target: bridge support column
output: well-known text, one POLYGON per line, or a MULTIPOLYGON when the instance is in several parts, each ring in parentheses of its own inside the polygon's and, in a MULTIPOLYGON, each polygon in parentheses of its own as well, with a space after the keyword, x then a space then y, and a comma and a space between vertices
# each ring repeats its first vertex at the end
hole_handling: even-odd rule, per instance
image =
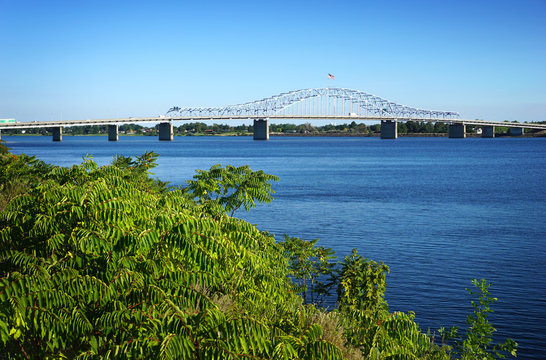
POLYGON ((483 127, 482 128, 482 138, 494 138, 495 136, 495 127, 493 126, 485 126, 483 127))
POLYGON ((461 123, 455 123, 457 124, 453 124, 449 125, 448 136, 450 138, 465 138, 466 136, 466 125, 461 123))
POLYGON ((254 120, 253 127, 253 134, 254 132, 253 139, 256 140, 269 140, 269 124, 267 119, 257 119, 259 120, 254 120))
POLYGON ((118 141, 119 137, 118 132, 118 125, 108 125, 108 140, 111 141, 118 141))
POLYGON ((52 140, 56 142, 58 141, 58 142, 62 141, 62 127, 53 127, 52 129, 51 127, 52 136, 52 140))
POLYGON ((173 139, 173 126, 171 122, 166 122, 164 123, 160 123, 159 126, 159 140, 162 141, 172 141, 173 139))
POLYGON ((395 119, 394 121, 388 120, 382 120, 380 129, 381 133, 381 139, 397 139, 397 122, 395 119))
POLYGON ((519 127, 511 127, 510 129, 509 127, 509 132, 510 136, 522 136, 524 133, 524 129, 519 127))

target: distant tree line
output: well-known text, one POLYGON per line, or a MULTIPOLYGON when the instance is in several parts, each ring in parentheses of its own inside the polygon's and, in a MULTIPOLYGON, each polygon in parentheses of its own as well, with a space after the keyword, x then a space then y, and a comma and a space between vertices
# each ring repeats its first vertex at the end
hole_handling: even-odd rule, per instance
MULTIPOLYGON (((298 124, 283 123, 279 124, 273 123, 269 124, 270 133, 289 134, 363 134, 372 136, 380 132, 381 124, 368 125, 354 121, 349 124, 330 124, 322 126, 315 126, 310 123, 298 124)), ((207 124, 203 122, 184 123, 179 126, 173 126, 174 135, 212 135, 216 134, 241 135, 253 133, 253 125, 240 125, 234 126, 226 124, 207 124)), ((398 134, 444 134, 448 132, 449 124, 443 123, 409 121, 405 122, 398 122, 398 134)), ((64 127, 62 132, 66 135, 85 135, 108 134, 108 125, 89 125, 83 126, 64 127)), ((119 126, 118 130, 121 135, 147 135, 154 136, 158 134, 159 124, 154 127, 148 127, 136 124, 124 124, 119 126)), ((33 128, 31 129, 6 129, 1 132, 6 135, 23 134, 49 135, 49 128, 33 128)), ((509 127, 495 126, 495 133, 499 135, 508 133, 509 127)), ((467 132, 471 132, 481 127, 479 126, 467 125, 467 132)), ((526 129, 525 132, 535 132, 538 130, 526 129)), ((542 125, 546 122, 534 122, 542 125)))

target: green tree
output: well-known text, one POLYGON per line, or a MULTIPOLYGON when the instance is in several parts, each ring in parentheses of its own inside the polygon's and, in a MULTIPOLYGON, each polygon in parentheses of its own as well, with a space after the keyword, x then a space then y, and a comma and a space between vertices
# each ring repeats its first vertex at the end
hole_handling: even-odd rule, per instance
POLYGON ((316 132, 316 128, 309 123, 305 123, 301 125, 299 125, 297 126, 298 132, 301 133, 312 133, 316 132))
POLYGON ((387 304, 384 299, 384 295, 386 287, 386 275, 389 271, 389 267, 382 262, 378 263, 361 257, 355 248, 350 256, 346 256, 342 265, 338 282, 338 303, 341 310, 345 308, 362 310, 374 313, 378 311, 387 309, 387 304))
POLYGON ((448 131, 448 124, 440 122, 436 122, 434 125, 434 132, 437 133, 447 133, 448 131))
POLYGON ((29 188, 43 180, 45 176, 53 167, 33 156, 29 156, 25 154, 16 155, 9 153, 7 147, 0 143, 0 213, 10 201, 28 190, 29 188))
POLYGON ((380 131, 380 124, 374 124, 370 126, 369 125, 369 129, 370 133, 379 133, 380 131))
POLYGON ((367 126, 365 124, 361 123, 357 125, 356 129, 358 133, 367 133, 368 131, 367 126))
POLYGON ((294 237, 290 237, 284 234, 284 241, 278 243, 283 252, 283 256, 288 259, 289 273, 293 278, 295 282, 297 292, 302 295, 304 303, 308 303, 323 306, 325 296, 330 295, 330 291, 334 284, 333 278, 335 265, 334 259, 336 258, 332 249, 316 245, 319 239, 309 241, 294 237))
POLYGON ((424 126, 423 131, 425 133, 434 133, 434 126, 431 122, 427 122, 422 125, 424 126))
POLYGON ((420 331, 419 326, 413 321, 414 313, 407 314, 399 312, 389 313, 387 304, 384 298, 386 287, 386 275, 389 271, 388 265, 361 257, 354 248, 352 254, 344 259, 341 266, 338 282, 338 307, 344 326, 345 334, 349 344, 359 349, 366 359, 411 359, 421 358, 448 359, 446 349, 434 344, 430 337, 420 331))
MULTIPOLYGON (((492 285, 484 279, 479 280, 473 278, 472 283, 477 290, 466 288, 470 295, 478 295, 478 301, 471 301, 473 309, 473 313, 469 314, 466 321, 468 326, 463 339, 455 341, 455 349, 462 359, 491 359, 504 358, 509 354, 515 357, 517 352, 517 343, 511 339, 507 339, 501 343, 495 343, 492 337, 496 330, 488 319, 489 314, 493 312, 491 308, 492 304, 498 300, 490 295, 489 288, 492 285)), ((457 337, 458 328, 452 328, 448 333, 443 328, 439 330, 443 338, 449 340, 457 337)))
POLYGON ((256 202, 268 203, 273 200, 272 194, 275 192, 271 187, 270 181, 277 181, 280 179, 273 175, 267 174, 260 170, 253 172, 248 165, 237 167, 228 165, 224 168, 217 164, 211 167, 209 171, 203 170, 197 170, 197 174, 193 176, 193 180, 188 180, 186 191, 193 197, 198 199, 199 203, 210 206, 221 205, 226 212, 231 212, 231 215, 242 206, 247 211, 251 208, 256 206, 256 202))

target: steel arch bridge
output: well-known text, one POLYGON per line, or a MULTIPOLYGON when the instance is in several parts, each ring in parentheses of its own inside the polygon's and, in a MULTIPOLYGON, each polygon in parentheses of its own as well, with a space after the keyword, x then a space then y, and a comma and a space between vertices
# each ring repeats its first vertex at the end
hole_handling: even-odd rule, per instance
POLYGON ((232 116, 237 118, 246 116, 255 117, 280 117, 284 116, 291 117, 299 116, 303 117, 344 116, 350 115, 360 117, 387 118, 442 119, 459 119, 458 112, 448 111, 425 110, 398 104, 374 95, 362 91, 342 88, 314 88, 287 92, 259 100, 241 104, 219 107, 173 107, 166 112, 167 117, 201 118, 206 117, 227 117, 232 116))
POLYGON ((241 104, 221 107, 173 107, 164 115, 148 117, 133 117, 101 119, 19 122, 10 121, 4 122, 0 121, 0 132, 5 129, 49 128, 52 133, 54 141, 62 141, 62 127, 67 126, 108 125, 108 141, 118 141, 118 125, 129 123, 159 123, 159 140, 173 140, 173 121, 211 121, 254 120, 254 128, 253 135, 255 140, 265 140, 269 138, 269 121, 282 120, 318 120, 381 121, 381 139, 397 139, 397 123, 407 121, 447 123, 449 127, 448 137, 453 138, 462 138, 466 136, 466 124, 482 128, 482 137, 495 137, 495 126, 508 127, 512 135, 522 135, 525 129, 546 130, 546 124, 507 122, 461 119, 457 112, 449 111, 426 110, 398 104, 377 96, 362 91, 342 88, 314 88, 291 91, 259 100, 241 104))

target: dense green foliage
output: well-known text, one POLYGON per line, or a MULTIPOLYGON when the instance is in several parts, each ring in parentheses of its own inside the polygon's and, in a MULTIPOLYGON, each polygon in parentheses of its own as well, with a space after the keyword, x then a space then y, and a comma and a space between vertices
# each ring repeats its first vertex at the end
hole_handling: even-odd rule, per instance
POLYGON ((289 273, 293 278, 296 292, 302 296, 305 303, 309 303, 317 305, 324 305, 325 297, 329 295, 331 290, 335 283, 334 277, 335 271, 335 252, 331 249, 320 246, 316 246, 318 239, 310 241, 284 235, 284 242, 278 242, 283 252, 284 257, 288 259, 289 265, 289 273))
MULTIPOLYGON (((111 165, 99 167, 87 156, 82 164, 67 168, 52 166, 25 155, 0 154, 1 207, 0 220, 0 358, 13 359, 98 358, 223 359, 247 358, 260 359, 381 359, 448 358, 453 354, 470 359, 470 349, 480 349, 480 354, 507 350, 509 346, 490 348, 492 330, 483 319, 488 312, 477 306, 468 331, 460 352, 434 344, 433 339, 420 331, 411 314, 389 313, 385 299, 387 265, 360 257, 356 252, 344 259, 336 270, 333 251, 317 246, 316 242, 287 237, 280 243, 248 223, 227 215, 241 207, 249 209, 257 202, 272 201, 270 183, 278 178, 246 167, 214 166, 208 171, 198 171, 186 188, 174 189, 148 176, 157 155, 152 152, 136 158, 116 157, 111 165), (333 286, 337 286, 339 308, 327 312, 314 305, 318 298, 301 294, 325 295, 333 286)), ((490 299, 485 295, 479 302, 488 309, 490 299)), ((482 295, 487 286, 479 287, 482 295)))
MULTIPOLYGON (((312 358, 314 354, 327 354, 334 358, 342 352, 323 338, 321 328, 313 323, 312 316, 317 310, 302 305, 285 273, 286 263, 273 238, 262 233, 246 222, 224 215, 209 216, 181 190, 165 192, 141 170, 150 167, 154 156, 146 154, 130 167, 122 160, 115 161, 119 166, 98 167, 89 158, 81 165, 68 168, 53 167, 35 177, 27 192, 17 195, 8 202, 0 217, 1 230, 0 334, 5 353, 11 358, 102 357, 123 358, 228 358, 246 355, 267 358, 312 358)), ((9 164, 3 164, 2 179, 7 179, 18 170, 9 164)), ((19 156, 6 157, 6 162, 19 162, 19 156)))
POLYGON ((224 168, 217 164, 211 167, 210 171, 198 170, 192 180, 187 180, 188 186, 185 191, 198 199, 198 203, 208 207, 215 206, 220 206, 227 212, 231 211, 231 215, 242 206, 248 211, 251 208, 256 206, 256 201, 267 203, 273 201, 272 193, 274 193, 269 182, 279 180, 275 175, 266 174, 262 171, 253 172, 249 166, 236 167, 229 165, 224 168))

